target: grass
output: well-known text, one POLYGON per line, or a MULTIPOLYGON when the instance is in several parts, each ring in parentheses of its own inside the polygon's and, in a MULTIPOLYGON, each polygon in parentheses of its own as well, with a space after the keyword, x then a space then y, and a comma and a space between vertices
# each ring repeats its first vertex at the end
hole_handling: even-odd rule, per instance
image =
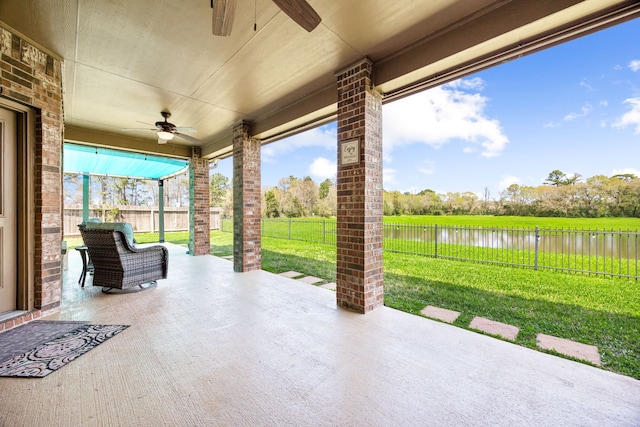
MULTIPOLYGON (((520 345, 540 350, 536 345, 536 334, 543 333, 597 346, 600 352, 603 369, 640 379, 640 284, 634 281, 487 265, 401 254, 385 253, 384 261, 385 279, 385 305, 417 315, 427 304, 462 312, 454 324, 467 329, 473 316, 480 316, 520 327, 520 332, 515 342, 520 345)), ((335 282, 335 246, 265 237, 262 241, 262 269, 276 273, 293 270, 335 282)), ((212 237, 212 251, 221 256, 232 254, 232 233, 213 232, 212 237)))
MULTIPOLYGON (((640 218, 620 218, 616 217, 596 218, 535 217, 513 216, 469 215, 451 215, 447 216, 427 215, 406 215, 404 216, 385 216, 382 221, 386 224, 415 224, 481 227, 521 228, 536 228, 534 227, 557 229, 622 230, 640 230, 640 218)), ((324 221, 329 222, 335 222, 335 218, 326 218, 310 217, 308 218, 292 218, 292 222, 298 221, 315 222, 320 223, 324 221)), ((280 218, 269 221, 279 221, 284 228, 290 219, 280 218)), ((232 223, 230 219, 226 219, 225 227, 231 227, 232 223)))
POLYGON ((599 218, 577 218, 543 217, 505 216, 471 215, 433 216, 425 215, 417 215, 413 216, 384 216, 384 223, 399 224, 430 224, 464 226, 483 227, 520 228, 533 228, 537 226, 541 228, 566 229, 585 229, 596 230, 610 229, 635 230, 640 229, 640 218, 619 218, 615 217, 599 218))
MULTIPOLYGON (((603 275, 636 278, 640 270, 637 257, 638 243, 637 233, 631 231, 611 232, 612 228, 629 230, 640 226, 640 218, 599 218, 595 219, 473 216, 402 216, 384 218, 385 225, 383 246, 386 253, 393 251, 408 254, 433 256, 458 260, 471 260, 491 264, 504 264, 554 270, 571 270, 603 275), (538 241, 539 245, 534 246, 535 236, 534 232, 535 224, 541 224, 538 241), (438 229, 434 226, 438 221, 443 222, 438 229), (506 221, 498 227, 496 221, 506 221), (474 223, 469 225, 461 225, 468 222, 474 223), (486 231, 495 228, 501 230, 486 231)), ((262 224, 262 236, 311 242, 336 243, 336 219, 310 218, 276 218, 264 220, 262 224)), ((228 218, 225 222, 225 230, 229 231, 233 225, 228 218)))

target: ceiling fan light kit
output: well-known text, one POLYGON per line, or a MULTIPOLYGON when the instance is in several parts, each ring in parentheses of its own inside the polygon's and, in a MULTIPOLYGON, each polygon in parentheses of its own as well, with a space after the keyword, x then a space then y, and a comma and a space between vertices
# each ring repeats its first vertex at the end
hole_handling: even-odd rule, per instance
POLYGON ((174 135, 173 133, 167 131, 161 130, 157 132, 158 138, 166 141, 173 139, 174 135))
POLYGON ((151 130, 156 132, 158 139, 158 144, 165 144, 176 136, 178 137, 196 144, 202 142, 195 138, 185 134, 185 132, 197 132, 197 130, 191 127, 177 127, 175 124, 168 122, 167 118, 171 117, 171 113, 162 110, 161 114, 165 120, 156 122, 155 123, 155 129, 133 128, 122 129, 125 130, 151 130))

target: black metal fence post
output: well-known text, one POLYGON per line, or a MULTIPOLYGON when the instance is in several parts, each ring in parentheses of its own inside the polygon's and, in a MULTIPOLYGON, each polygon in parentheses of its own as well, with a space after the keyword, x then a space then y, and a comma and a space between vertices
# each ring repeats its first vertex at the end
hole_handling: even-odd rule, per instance
POLYGON ((434 257, 437 258, 438 258, 438 226, 439 225, 435 224, 434 229, 434 257))
POLYGON ((539 233, 539 227, 535 225, 535 231, 534 252, 534 270, 538 270, 539 256, 539 240, 540 236, 539 233))

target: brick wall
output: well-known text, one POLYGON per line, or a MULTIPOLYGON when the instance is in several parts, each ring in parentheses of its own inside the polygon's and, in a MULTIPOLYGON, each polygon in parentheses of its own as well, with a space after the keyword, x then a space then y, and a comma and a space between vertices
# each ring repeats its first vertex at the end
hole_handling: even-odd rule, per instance
POLYGON ((260 231, 261 223, 261 174, 260 141, 249 138, 249 125, 245 123, 240 123, 233 128, 233 164, 234 170, 233 174, 234 232, 234 271, 242 272, 261 269, 261 235, 260 231))
POLYGON ((338 306, 358 312, 367 313, 384 304, 382 252, 382 241, 383 235, 382 222, 383 210, 382 187, 382 150, 381 97, 371 86, 372 62, 365 60, 337 74, 338 88, 338 163, 337 186, 337 267, 336 294, 338 306), (359 142, 359 163, 351 165, 340 165, 340 147, 342 142, 355 140, 359 142))
POLYGON ((34 153, 33 173, 35 208, 35 264, 34 269, 35 307, 43 311, 50 311, 58 308, 61 300, 61 282, 62 196, 61 192, 62 184, 61 172, 62 160, 63 123, 62 86, 61 61, 38 49, 5 28, 0 27, 0 67, 1 73, 0 88, 2 96, 33 107, 36 124, 34 139, 31 143, 34 153))
POLYGON ((210 218, 209 165, 207 160, 200 158, 199 152, 199 148, 194 147, 189 169, 190 191, 190 222, 189 220, 190 235, 189 252, 193 255, 206 255, 210 254, 210 218))

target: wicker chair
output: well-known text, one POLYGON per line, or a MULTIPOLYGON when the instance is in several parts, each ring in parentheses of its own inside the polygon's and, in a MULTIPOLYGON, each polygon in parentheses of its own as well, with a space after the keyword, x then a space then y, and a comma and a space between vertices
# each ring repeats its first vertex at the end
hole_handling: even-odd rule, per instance
POLYGON ((155 285, 157 279, 166 279, 168 270, 168 251, 165 247, 158 245, 142 248, 136 248, 128 242, 123 232, 118 230, 96 229, 90 229, 80 226, 80 230, 94 267, 93 280, 93 286, 103 286, 103 292, 107 292, 113 289, 124 289, 138 286, 143 289, 143 284, 148 283, 155 285))

